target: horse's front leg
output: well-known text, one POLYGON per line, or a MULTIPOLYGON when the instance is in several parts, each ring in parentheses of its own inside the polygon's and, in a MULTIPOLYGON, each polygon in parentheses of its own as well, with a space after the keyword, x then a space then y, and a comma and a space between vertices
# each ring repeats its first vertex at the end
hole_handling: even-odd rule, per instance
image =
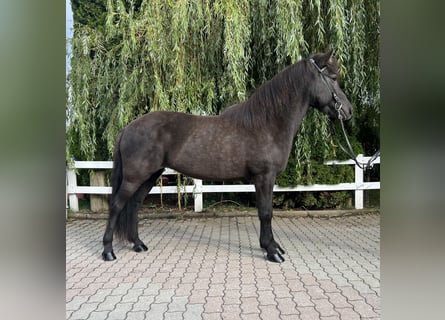
POLYGON ((255 179, 255 183, 257 204, 258 214, 260 222, 260 246, 267 251, 267 259, 270 261, 279 263, 284 262, 284 257, 282 256, 285 252, 279 244, 274 239, 272 229, 272 222, 273 210, 272 206, 273 188, 275 177, 262 176, 255 179))

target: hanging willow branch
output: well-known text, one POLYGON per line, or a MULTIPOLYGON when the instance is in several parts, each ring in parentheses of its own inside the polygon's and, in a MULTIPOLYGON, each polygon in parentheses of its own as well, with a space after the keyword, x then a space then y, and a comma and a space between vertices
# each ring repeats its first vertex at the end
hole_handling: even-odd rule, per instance
POLYGON ((282 64, 288 60, 293 63, 301 59, 303 55, 307 55, 307 44, 304 38, 303 27, 302 0, 277 0, 275 25, 277 32, 277 45, 276 50, 278 63, 282 64))

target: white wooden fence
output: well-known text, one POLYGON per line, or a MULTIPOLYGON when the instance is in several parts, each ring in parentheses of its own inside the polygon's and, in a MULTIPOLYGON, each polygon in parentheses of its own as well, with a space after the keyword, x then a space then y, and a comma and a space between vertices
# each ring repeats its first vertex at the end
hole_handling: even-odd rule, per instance
MULTIPOLYGON (((324 163, 327 165, 353 165, 355 168, 355 181, 348 183, 341 183, 333 185, 325 184, 303 185, 299 185, 292 187, 284 187, 274 186, 274 192, 317 191, 343 191, 348 190, 355 191, 355 209, 363 209, 364 204, 363 199, 364 190, 380 189, 380 182, 364 182, 364 172, 361 168, 357 166, 353 160, 339 161, 334 160, 324 163)), ((76 169, 112 169, 112 161, 75 161, 72 167, 67 168, 67 182, 66 191, 69 202, 69 208, 74 212, 79 211, 77 194, 111 194, 111 187, 103 186, 77 186, 76 169)), ((210 193, 233 192, 255 192, 254 185, 250 184, 220 185, 203 185, 202 180, 196 179, 192 179, 194 184, 181 186, 179 191, 182 193, 192 193, 194 197, 194 208, 195 212, 201 212, 203 209, 203 193, 210 193)), ((175 186, 152 187, 150 194, 178 194, 178 187, 175 186)), ((370 158, 359 155, 356 159, 361 163, 367 163, 370 158)), ((177 174, 174 170, 167 168, 162 175, 170 175, 177 174)), ((380 156, 372 163, 375 164, 380 164, 380 156)))

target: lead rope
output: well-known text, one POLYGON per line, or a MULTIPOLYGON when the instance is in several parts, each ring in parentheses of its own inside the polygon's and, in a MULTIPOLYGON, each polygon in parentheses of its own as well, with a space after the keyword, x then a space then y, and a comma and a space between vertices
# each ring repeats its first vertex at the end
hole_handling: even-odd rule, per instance
MULTIPOLYGON (((357 166, 363 170, 368 170, 373 168, 373 163, 380 155, 380 150, 377 150, 373 156, 369 159, 367 163, 362 163, 358 162, 356 154, 354 152, 347 135, 344 125, 343 121, 339 113, 339 118, 343 134, 349 150, 347 150, 339 141, 338 144, 339 146, 342 151, 347 155, 355 162, 357 166)), ((333 122, 331 122, 331 127, 334 133, 335 136, 336 133, 335 126, 333 122)))

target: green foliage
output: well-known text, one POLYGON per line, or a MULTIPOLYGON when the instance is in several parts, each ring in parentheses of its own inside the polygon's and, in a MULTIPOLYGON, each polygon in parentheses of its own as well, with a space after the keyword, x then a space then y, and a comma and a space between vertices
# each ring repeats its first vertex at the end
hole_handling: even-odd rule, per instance
MULTIPOLYGON (((310 132, 313 140, 313 144, 306 143, 303 139, 309 135, 302 134, 296 136, 287 167, 276 179, 277 184, 284 187, 289 186, 319 184, 335 184, 354 181, 354 167, 342 165, 328 166, 323 163, 328 160, 342 160, 346 159, 346 155, 340 150, 338 143, 346 145, 340 129, 335 130, 336 134, 331 134, 331 131, 322 119, 319 112, 312 110, 307 115, 308 120, 304 122, 301 130, 310 132)), ((274 205, 278 207, 290 208, 299 207, 304 207, 308 209, 321 209, 347 207, 351 195, 347 192, 303 192, 301 193, 286 193, 274 197, 274 205)), ((357 154, 363 153, 363 148, 355 136, 349 134, 351 145, 357 154)))
POLYGON ((73 12, 73 19, 75 24, 87 25, 93 28, 102 28, 104 24, 106 16, 106 4, 107 0, 93 0, 89 1, 75 0, 71 0, 71 5, 73 12))
MULTIPOLYGON (((108 0, 71 0, 71 5, 73 13, 73 19, 75 24, 86 26, 103 31, 107 14, 107 4, 108 0)), ((133 7, 135 11, 138 11, 140 8, 142 0, 125 0, 122 2, 127 11, 133 7)))
MULTIPOLYGON (((68 154, 82 160, 107 160, 111 158, 115 138, 120 129, 139 116, 154 110, 169 110, 200 114, 217 114, 226 107, 247 98, 252 91, 287 65, 313 53, 335 47, 342 66, 341 81, 346 94, 355 106, 353 121, 347 128, 357 153, 364 150, 369 154, 379 146, 379 122, 380 106, 379 83, 379 21, 380 9, 378 1, 340 0, 213 0, 131 1, 117 0, 73 1, 76 24, 72 47, 71 73, 69 77, 69 88, 67 142, 68 154)), ((326 116, 311 110, 304 121, 299 134, 296 138, 287 169, 278 179, 278 184, 285 185, 320 183, 335 183, 347 175, 347 168, 337 166, 325 171, 322 161, 343 157, 335 143, 342 137, 332 137, 326 116)), ((308 198, 307 203, 314 203, 308 198)))

